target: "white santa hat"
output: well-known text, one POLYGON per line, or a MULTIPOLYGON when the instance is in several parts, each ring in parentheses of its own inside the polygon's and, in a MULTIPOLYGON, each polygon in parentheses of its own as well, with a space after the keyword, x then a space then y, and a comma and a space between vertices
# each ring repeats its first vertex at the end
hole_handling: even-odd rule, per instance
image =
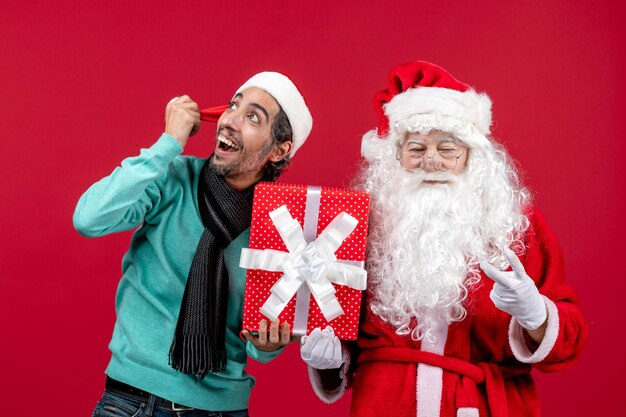
POLYGON ((424 61, 415 61, 394 68, 390 73, 388 81, 388 88, 377 93, 374 99, 374 105, 379 118, 379 129, 370 131, 363 136, 362 153, 365 158, 371 160, 381 156, 380 151, 382 142, 392 136, 399 138, 406 132, 420 132, 426 134, 432 130, 438 130, 452 133, 470 147, 484 147, 490 144, 486 136, 490 133, 491 117, 491 101, 486 94, 476 92, 468 85, 457 80, 443 68, 424 61))
POLYGON ((236 94, 241 92, 246 89, 252 87, 260 88, 270 94, 279 104, 287 116, 293 132, 292 145, 290 153, 291 158, 296 152, 305 142, 312 128, 313 119, 303 97, 296 86, 289 78, 282 74, 275 72, 262 72, 253 76, 242 85, 236 92, 236 94))

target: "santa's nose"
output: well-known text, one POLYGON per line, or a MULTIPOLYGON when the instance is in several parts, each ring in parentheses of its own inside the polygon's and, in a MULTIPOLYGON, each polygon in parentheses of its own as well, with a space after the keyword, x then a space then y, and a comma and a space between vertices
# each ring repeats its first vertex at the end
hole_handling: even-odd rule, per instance
POLYGON ((436 167, 436 163, 435 158, 437 154, 436 153, 431 156, 426 155, 422 158, 422 162, 421 167, 425 172, 434 172, 437 170, 436 167))

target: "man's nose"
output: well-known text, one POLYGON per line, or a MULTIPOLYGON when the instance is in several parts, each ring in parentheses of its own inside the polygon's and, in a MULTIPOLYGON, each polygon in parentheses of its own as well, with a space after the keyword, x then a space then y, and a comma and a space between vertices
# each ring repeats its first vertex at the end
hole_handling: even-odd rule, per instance
POLYGON ((240 123, 242 118, 242 112, 240 112, 238 108, 227 112, 223 116, 221 121, 222 127, 227 127, 233 130, 239 130, 240 123))

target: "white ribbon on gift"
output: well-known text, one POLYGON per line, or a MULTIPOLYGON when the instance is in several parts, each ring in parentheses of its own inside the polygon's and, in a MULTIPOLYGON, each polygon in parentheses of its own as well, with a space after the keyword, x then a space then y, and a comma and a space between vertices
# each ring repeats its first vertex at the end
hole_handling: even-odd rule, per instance
POLYGON ((271 289, 271 294, 259 311, 272 321, 276 320, 293 296, 304 283, 309 288, 327 321, 330 321, 345 313, 335 295, 336 290, 331 283, 343 285, 359 290, 366 290, 367 273, 364 268, 351 264, 346 264, 336 258, 334 254, 344 241, 357 226, 359 221, 345 212, 338 214, 315 240, 307 244, 303 231, 298 221, 293 218, 284 204, 269 214, 289 252, 267 249, 263 250, 244 248, 241 254, 240 267, 248 269, 257 269, 284 273, 271 289))

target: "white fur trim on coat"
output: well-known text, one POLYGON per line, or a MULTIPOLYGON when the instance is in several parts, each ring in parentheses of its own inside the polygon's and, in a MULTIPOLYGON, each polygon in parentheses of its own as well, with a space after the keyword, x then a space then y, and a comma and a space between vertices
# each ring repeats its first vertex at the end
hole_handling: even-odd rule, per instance
POLYGON ((512 317, 509 327, 509 342, 512 352, 517 360, 523 363, 538 363, 545 359, 551 351, 555 344, 559 333, 559 319, 558 310, 555 304, 548 297, 543 296, 548 311, 547 326, 545 334, 538 348, 533 353, 529 350, 526 344, 524 336, 524 328, 518 322, 516 318, 512 317))
POLYGON ((342 397, 347 390, 349 382, 349 377, 348 372, 350 365, 350 352, 344 343, 342 343, 342 355, 344 362, 342 366, 338 371, 341 379, 341 385, 332 391, 325 390, 322 384, 319 370, 307 365, 308 373, 311 385, 315 393, 320 400, 328 404, 334 403, 342 397))
POLYGON ((467 407, 463 407, 458 409, 457 410, 456 417, 480 417, 479 412, 477 408, 467 407))

